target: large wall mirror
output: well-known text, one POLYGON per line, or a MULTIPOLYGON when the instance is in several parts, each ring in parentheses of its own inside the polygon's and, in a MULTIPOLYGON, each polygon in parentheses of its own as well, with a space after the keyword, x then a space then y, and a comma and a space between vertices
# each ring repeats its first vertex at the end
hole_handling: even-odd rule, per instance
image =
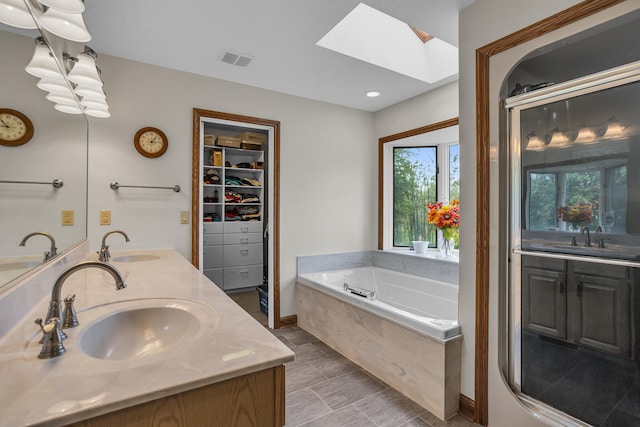
MULTIPOLYGON (((36 86, 39 79, 25 72, 25 67, 31 60, 35 47, 35 38, 41 34, 35 30, 15 30, 0 23, 0 108, 18 111, 27 117, 33 125, 33 137, 27 142, 20 145, 0 144, 0 292, 8 288, 8 284, 18 277, 43 264, 46 252, 51 252, 52 241, 45 233, 53 237, 58 255, 84 238, 87 233, 86 213, 87 199, 87 148, 88 124, 85 116, 62 113, 54 109, 54 103, 46 99, 47 93, 36 86), (56 180, 62 181, 62 186, 56 189, 52 183, 56 180), (28 238, 22 247, 20 243, 31 233, 37 233, 28 238), (30 184, 17 182, 41 182, 50 184, 30 184), (63 225, 63 212, 65 221, 67 225, 63 225)), ((0 122, 0 126, 7 127, 8 123, 0 122)))

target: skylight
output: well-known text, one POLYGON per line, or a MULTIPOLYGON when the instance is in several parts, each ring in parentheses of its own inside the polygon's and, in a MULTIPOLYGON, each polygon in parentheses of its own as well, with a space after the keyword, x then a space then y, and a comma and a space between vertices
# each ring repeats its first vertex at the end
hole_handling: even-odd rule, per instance
POLYGON ((411 27, 405 23, 361 2, 318 42, 317 45, 334 51, 413 78, 432 84, 458 73, 458 49, 451 45, 423 31, 411 27))

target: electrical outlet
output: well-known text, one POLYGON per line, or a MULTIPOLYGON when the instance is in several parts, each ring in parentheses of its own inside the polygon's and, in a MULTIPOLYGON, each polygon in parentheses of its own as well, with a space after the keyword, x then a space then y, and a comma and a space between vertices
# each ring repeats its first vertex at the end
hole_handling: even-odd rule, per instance
POLYGON ((180 211, 180 223, 183 224, 189 224, 189 211, 180 211))
POLYGON ((63 210, 62 213, 62 218, 61 225, 64 226, 73 226, 74 224, 74 210, 63 210))
POLYGON ((109 210, 101 210, 100 213, 100 225, 110 225, 111 223, 111 211, 109 210))

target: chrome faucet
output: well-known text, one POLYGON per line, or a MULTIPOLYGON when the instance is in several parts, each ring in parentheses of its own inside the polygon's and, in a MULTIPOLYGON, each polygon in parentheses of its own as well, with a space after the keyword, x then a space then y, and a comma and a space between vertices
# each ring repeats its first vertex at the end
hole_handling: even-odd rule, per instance
POLYGON ((103 237, 101 247, 98 253, 99 255, 99 260, 103 262, 108 262, 110 258, 109 246, 106 243, 106 239, 110 234, 118 233, 124 236, 126 242, 130 242, 130 240, 125 232, 120 230, 115 230, 106 233, 103 237))
POLYGON ((590 234, 588 226, 584 226, 581 230, 581 234, 583 234, 584 235, 586 231, 585 243, 584 245, 585 247, 589 247, 593 246, 591 244, 590 234))
POLYGON ((51 246, 49 251, 44 253, 44 257, 43 262, 48 260, 56 256, 57 256, 57 250, 54 237, 50 233, 44 232, 38 231, 40 232, 32 232, 25 236, 19 245, 20 246, 24 247, 28 239, 36 235, 41 235, 45 236, 49 238, 51 242, 51 246))
MULTIPOLYGON (((105 270, 113 277, 117 290, 127 287, 121 274, 116 268, 109 264, 97 261, 85 261, 74 265, 63 271, 57 279, 53 287, 52 292, 51 299, 43 330, 44 335, 43 340, 43 348, 38 358, 50 358, 59 356, 65 352, 64 348, 61 344, 57 346, 57 336, 60 335, 60 340, 66 339, 66 334, 62 331, 61 318, 61 290, 63 285, 70 275, 78 271, 89 268, 99 268, 105 270), (50 325, 54 325, 56 330, 52 330, 50 325)), ((64 314, 66 327, 73 327, 78 325, 78 324, 72 304, 76 296, 65 298, 65 312, 64 314)), ((35 322, 41 324, 40 320, 35 322)))

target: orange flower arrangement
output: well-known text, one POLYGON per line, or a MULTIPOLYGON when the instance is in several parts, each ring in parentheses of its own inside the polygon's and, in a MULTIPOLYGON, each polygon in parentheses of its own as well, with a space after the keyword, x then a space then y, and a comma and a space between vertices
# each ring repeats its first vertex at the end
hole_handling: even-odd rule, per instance
POLYGON ((443 205, 442 201, 434 204, 427 204, 428 212, 428 223, 434 225, 442 231, 444 237, 447 241, 454 237, 455 234, 458 230, 460 223, 460 214, 459 201, 455 199, 448 205, 443 205))
POLYGON ((557 219, 570 223, 574 230, 579 229, 579 228, 592 222, 593 208, 592 204, 580 202, 569 207, 567 206, 557 208, 557 219))

